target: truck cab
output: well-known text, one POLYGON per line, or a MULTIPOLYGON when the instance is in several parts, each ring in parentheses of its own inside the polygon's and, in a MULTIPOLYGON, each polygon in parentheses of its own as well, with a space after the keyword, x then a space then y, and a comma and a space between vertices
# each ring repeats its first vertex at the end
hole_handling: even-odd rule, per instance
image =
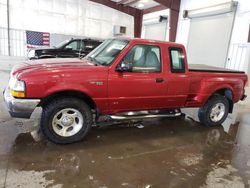
POLYGON ((160 42, 154 42, 146 40, 140 41, 141 42, 135 40, 125 49, 119 58, 117 58, 113 65, 111 65, 109 73, 109 83, 110 103, 109 101, 110 108, 119 111, 125 111, 132 108, 134 110, 155 108, 156 109, 184 106, 188 92, 188 76, 185 55, 185 49, 182 45, 172 44, 171 46, 164 45, 160 42), (176 83, 183 83, 180 85, 176 85, 176 83))

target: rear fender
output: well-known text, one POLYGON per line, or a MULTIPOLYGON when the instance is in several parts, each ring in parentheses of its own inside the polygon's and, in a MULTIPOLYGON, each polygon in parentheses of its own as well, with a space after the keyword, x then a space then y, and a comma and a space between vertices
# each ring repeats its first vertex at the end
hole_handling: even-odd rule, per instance
POLYGON ((234 98, 234 94, 233 96, 234 90, 232 86, 233 85, 234 85, 233 81, 232 84, 226 83, 225 84, 225 79, 215 78, 211 78, 207 79, 203 79, 199 94, 199 99, 203 106, 207 101, 208 99, 216 93, 219 93, 223 95, 228 97, 228 98, 233 100, 234 98), (228 92, 225 92, 226 91, 228 92))
POLYGON ((210 97, 207 97, 209 98, 205 101, 207 102, 207 100, 209 100, 212 96, 216 95, 220 95, 226 97, 227 101, 228 99, 229 105, 229 113, 232 113, 233 111, 234 104, 233 101, 233 93, 231 89, 225 88, 221 88, 223 89, 219 89, 215 91, 214 91, 210 97))

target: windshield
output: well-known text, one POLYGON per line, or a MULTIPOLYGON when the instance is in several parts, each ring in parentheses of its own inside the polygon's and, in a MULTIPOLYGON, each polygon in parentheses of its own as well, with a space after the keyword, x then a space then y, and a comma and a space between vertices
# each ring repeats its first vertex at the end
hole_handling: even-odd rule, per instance
POLYGON ((109 65, 113 62, 113 61, 126 46, 127 46, 128 42, 127 40, 111 39, 109 39, 105 41, 90 53, 85 57, 87 59, 93 61, 95 61, 95 63, 108 66, 109 65))
POLYGON ((62 47, 70 41, 68 40, 66 40, 59 43, 59 44, 54 47, 56 48, 61 48, 62 47))

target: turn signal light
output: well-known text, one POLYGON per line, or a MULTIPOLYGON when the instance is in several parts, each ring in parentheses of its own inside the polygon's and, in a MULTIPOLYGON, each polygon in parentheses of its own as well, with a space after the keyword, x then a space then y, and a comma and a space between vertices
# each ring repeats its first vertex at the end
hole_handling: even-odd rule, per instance
POLYGON ((13 97, 22 98, 26 97, 25 96, 25 92, 21 91, 17 91, 11 90, 10 92, 13 97))

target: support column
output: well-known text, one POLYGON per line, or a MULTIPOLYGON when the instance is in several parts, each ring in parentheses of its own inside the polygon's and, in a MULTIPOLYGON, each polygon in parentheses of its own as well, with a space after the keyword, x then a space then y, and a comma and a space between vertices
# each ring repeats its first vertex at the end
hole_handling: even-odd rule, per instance
POLYGON ((176 38, 177 28, 178 23, 179 11, 172 9, 170 9, 170 24, 169 37, 169 41, 174 42, 175 42, 176 38))
POLYGON ((180 7, 181 0, 153 0, 164 6, 170 9, 170 22, 169 41, 174 42, 175 42, 176 38, 177 27, 178 23, 178 19, 180 7))
POLYGON ((139 38, 141 37, 142 26, 143 18, 143 11, 139 10, 138 9, 134 15, 134 37, 139 38))

